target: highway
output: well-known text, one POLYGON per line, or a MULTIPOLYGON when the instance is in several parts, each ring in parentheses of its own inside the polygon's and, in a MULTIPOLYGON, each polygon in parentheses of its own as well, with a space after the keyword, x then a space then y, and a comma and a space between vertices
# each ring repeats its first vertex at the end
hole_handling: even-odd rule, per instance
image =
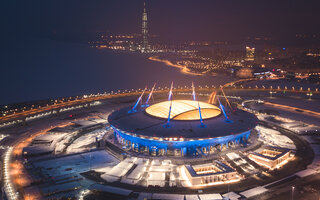
MULTIPOLYGON (((23 120, 27 117, 36 115, 41 113, 50 112, 55 110, 57 111, 63 108, 65 108, 80 105, 84 105, 96 101, 109 99, 114 98, 133 96, 137 96, 141 94, 142 90, 131 91, 127 91, 110 94, 104 94, 92 95, 88 97, 74 100, 70 100, 65 102, 61 102, 50 105, 44 107, 34 108, 20 112, 0 117, 0 124, 3 123, 19 120, 23 120)), ((320 94, 320 91, 317 89, 311 92, 310 89, 305 90, 292 88, 290 89, 287 87, 279 88, 281 87, 273 88, 267 88, 263 86, 259 88, 260 87, 244 87, 238 84, 257 80, 255 79, 242 79, 236 81, 230 82, 219 87, 224 89, 222 90, 229 91, 235 90, 239 91, 258 92, 278 92, 299 93, 308 93, 312 92, 314 94, 320 94)), ((212 96, 219 92, 217 87, 211 86, 207 86, 201 87, 196 88, 197 92, 211 92, 211 95, 209 99, 212 99, 212 96)), ((191 92, 193 88, 189 87, 178 87, 174 88, 174 92, 191 92)), ((169 88, 161 88, 153 92, 155 93, 165 93, 169 92, 169 88)), ((147 95, 150 91, 146 91, 147 95)))
POLYGON ((309 110, 296 107, 290 106, 279 104, 272 103, 268 102, 264 102, 264 104, 275 107, 282 109, 291 111, 294 110, 299 110, 309 114, 316 115, 316 117, 320 117, 320 113, 318 112, 313 111, 309 110))

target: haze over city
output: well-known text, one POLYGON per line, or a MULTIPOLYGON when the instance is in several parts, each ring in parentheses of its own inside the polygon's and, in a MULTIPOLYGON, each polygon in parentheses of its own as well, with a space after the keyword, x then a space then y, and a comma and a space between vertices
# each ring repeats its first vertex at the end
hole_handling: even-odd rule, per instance
MULTIPOLYGON (((291 39, 297 34, 319 34, 319 27, 319 2, 314 0, 308 1, 293 0, 279 1, 272 0, 268 1, 254 1, 248 0, 236 1, 197 1, 191 0, 183 1, 179 0, 175 1, 164 0, 162 1, 147 1, 147 6, 149 13, 149 21, 150 33, 157 35, 169 40, 223 40, 240 41, 249 36, 254 37, 262 36, 285 39, 291 39)), ((22 1, 10 1, 4 2, 2 15, 5 23, 3 31, 7 37, 2 39, 7 39, 15 36, 24 38, 27 36, 48 38, 65 39, 73 41, 83 41, 95 35, 96 31, 109 31, 115 33, 140 33, 140 21, 143 1, 135 1, 121 0, 119 1, 51 1, 47 2, 39 1, 26 2, 22 1)))

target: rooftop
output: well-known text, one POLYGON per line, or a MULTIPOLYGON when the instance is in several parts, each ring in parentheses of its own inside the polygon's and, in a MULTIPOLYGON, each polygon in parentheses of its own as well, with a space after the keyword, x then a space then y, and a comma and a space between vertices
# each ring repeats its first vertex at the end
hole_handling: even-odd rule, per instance
POLYGON ((164 101, 153 105, 149 107, 145 110, 147 114, 160 118, 167 119, 169 114, 170 107, 171 105, 171 108, 170 119, 177 120, 200 120, 199 109, 199 105, 201 109, 202 118, 205 119, 212 118, 217 116, 221 114, 221 112, 219 108, 211 104, 206 103, 197 101, 187 100, 174 100, 172 101, 164 101))
MULTIPOLYGON (((108 120, 112 127, 128 134, 134 135, 138 137, 155 137, 164 139, 169 138, 200 139, 213 138, 236 135, 242 133, 249 131, 257 125, 257 118, 251 113, 240 110, 231 111, 227 108, 226 112, 228 117, 232 122, 230 123, 226 122, 224 115, 219 114, 218 116, 202 120, 205 126, 201 128, 201 124, 200 120, 170 120, 170 127, 166 127, 167 120, 159 117, 150 116, 144 108, 133 113, 128 113, 131 109, 131 107, 125 107, 110 114, 108 120)), ((188 113, 190 109, 193 109, 192 105, 187 105, 186 113, 188 113)), ((216 106, 209 104, 209 108, 215 110, 216 106)), ((161 104, 154 104, 157 109, 162 107, 161 104)), ((182 116, 185 114, 177 114, 180 112, 176 111, 175 112, 177 116, 182 116)), ((153 106, 148 107, 153 110, 153 106)), ((156 116, 156 108, 154 111, 156 116)), ((206 103, 202 104, 206 106, 206 103)))

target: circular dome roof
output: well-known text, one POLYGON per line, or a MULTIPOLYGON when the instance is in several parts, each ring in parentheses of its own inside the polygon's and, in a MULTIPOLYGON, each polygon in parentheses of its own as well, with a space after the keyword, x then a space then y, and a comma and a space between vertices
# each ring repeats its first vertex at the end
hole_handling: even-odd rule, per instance
MULTIPOLYGON (((205 103, 200 101, 198 106, 198 101, 186 100, 173 100, 171 110, 170 119, 177 120, 200 120, 200 117, 198 107, 200 104, 202 119, 206 119, 215 117, 221 114, 221 110, 218 107, 211 104, 205 103)), ((165 101, 153 105, 149 107, 145 110, 147 114, 148 114, 155 117, 167 119, 168 117, 171 101, 165 101)))

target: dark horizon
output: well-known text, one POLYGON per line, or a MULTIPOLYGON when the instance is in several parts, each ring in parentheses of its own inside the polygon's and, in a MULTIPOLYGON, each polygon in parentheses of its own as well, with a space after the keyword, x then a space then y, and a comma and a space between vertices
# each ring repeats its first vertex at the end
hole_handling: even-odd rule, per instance
MULTIPOLYGON (((235 41, 242 40, 247 37, 271 37, 284 40, 289 39, 297 34, 320 34, 319 12, 320 2, 312 0, 307 2, 295 0, 277 1, 273 0, 263 1, 242 0, 238 1, 217 1, 207 0, 199 1, 191 0, 185 1, 179 0, 175 1, 164 0, 160 1, 146 1, 149 25, 149 33, 157 35, 169 41, 196 40, 224 40, 235 41)), ((143 6, 143 1, 130 1, 126 0, 114 1, 72 1, 8 1, 4 2, 2 16, 4 20, 3 40, 12 40, 23 37, 59 38, 77 41, 86 41, 92 39, 98 31, 108 31, 114 33, 141 33, 141 18, 143 6)))
MULTIPOLYGON (((96 0, 90 1, 79 0, 61 1, 46 1, 34 0, 29 2, 16 0, 14 1, 5 1, 2 6, 3 10, 1 17, 4 21, 2 32, 1 59, 2 77, 0 83, 3 96, 0 101, 3 104, 66 96, 108 91, 118 88, 130 88, 135 79, 131 77, 120 83, 108 82, 103 75, 117 67, 126 70, 131 63, 121 63, 127 58, 119 58, 107 53, 89 49, 87 42, 94 40, 98 31, 125 34, 141 33, 141 21, 144 0, 131 1, 127 0, 100 1, 96 0), (82 81, 78 83, 77 77, 82 77, 82 81), (84 79, 88 74, 91 79, 84 79), (84 72, 77 72, 80 68, 84 72)), ((271 37, 274 41, 268 43, 284 45, 280 48, 300 44, 307 46, 320 44, 320 15, 318 11, 320 7, 320 2, 313 0, 306 2, 295 0, 287 1, 256 1, 248 0, 234 1, 228 0, 224 1, 208 0, 197 1, 193 0, 178 0, 174 1, 164 0, 146 1, 148 17, 148 29, 150 34, 159 36, 165 45, 171 42, 198 41, 229 41, 239 45, 244 54, 247 37, 271 37), (296 41, 292 43, 296 34, 304 34, 315 35, 316 39, 296 41)), ((147 73, 143 68, 149 67, 149 61, 139 61, 142 68, 137 67, 137 74, 155 76, 152 72, 147 73)), ((173 81, 168 78, 161 83, 164 85, 173 81)), ((141 81, 136 87, 142 87, 146 84, 141 81)), ((118 70, 119 77, 111 77, 112 80, 118 80, 121 74, 118 70)), ((166 76, 165 70, 159 75, 166 76)), ((154 78, 160 83, 161 78, 154 78)))

